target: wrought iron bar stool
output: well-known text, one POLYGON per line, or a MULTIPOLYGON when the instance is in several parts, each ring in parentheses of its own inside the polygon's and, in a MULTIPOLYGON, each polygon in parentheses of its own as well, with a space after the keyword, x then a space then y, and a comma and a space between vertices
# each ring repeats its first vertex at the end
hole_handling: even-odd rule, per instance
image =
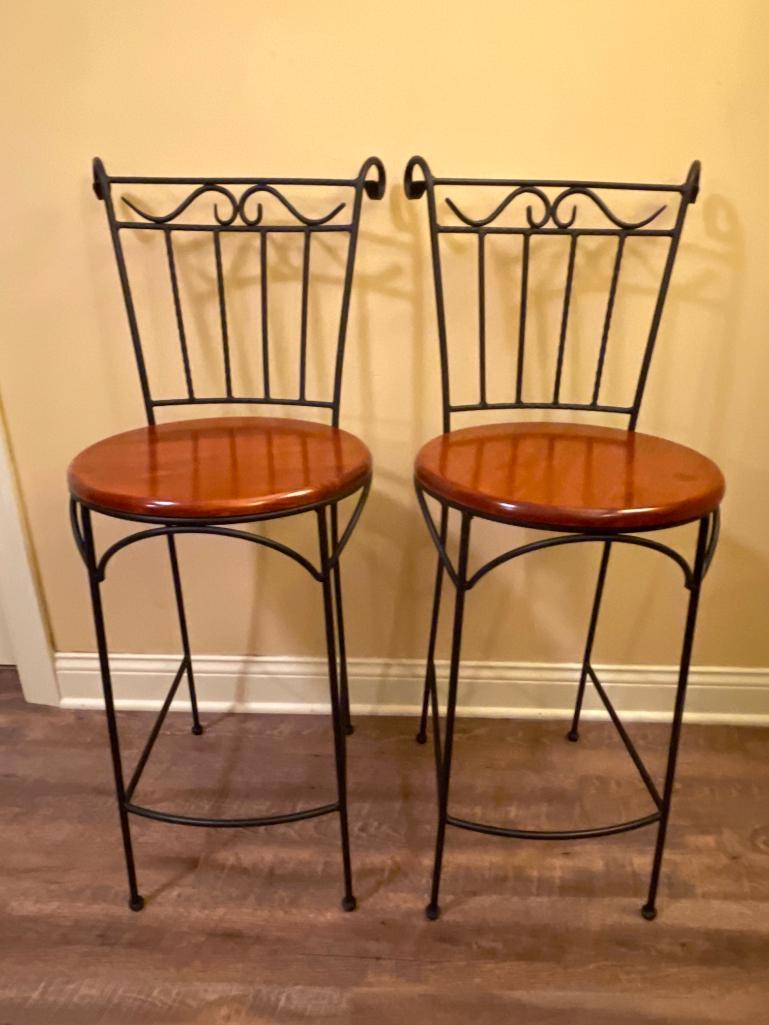
POLYGON ((342 373, 354 266, 363 198, 382 199, 386 185, 383 163, 372 156, 354 178, 167 178, 109 176, 99 158, 93 163, 93 191, 105 205, 137 365, 148 425, 95 443, 73 459, 68 472, 71 520, 76 543, 87 569, 104 694, 108 731, 132 911, 145 906, 137 884, 129 821, 131 814, 182 826, 253 827, 294 822, 334 813, 339 814, 344 880, 343 910, 354 911, 347 814, 345 734, 351 733, 339 558, 362 512, 372 477, 371 453, 359 439, 339 428, 342 373), (203 534, 247 540, 287 556, 304 568, 322 589, 338 797, 331 803, 263 817, 214 818, 175 813, 138 804, 133 797, 174 697, 186 677, 194 734, 202 734, 175 539, 180 534, 203 534), (120 550, 142 539, 166 538, 180 629, 183 658, 131 776, 123 771, 100 586, 109 563, 120 550), (160 398, 152 388, 124 244, 126 233, 160 233, 169 293, 178 335, 180 394, 160 398), (237 388, 225 285, 225 241, 255 235, 260 272, 262 390, 257 394, 237 388), (298 236, 301 248, 297 389, 289 395, 270 384, 269 290, 270 239, 288 233, 298 236), (190 232, 210 248, 210 269, 206 272, 221 334, 221 389, 204 395, 194 378, 178 254, 180 235, 190 232), (313 247, 333 235, 342 237, 341 309, 334 339, 331 398, 315 398, 307 371, 309 339, 308 313, 313 247), (299 419, 255 416, 216 416, 156 424, 156 413, 173 407, 286 407, 325 411, 331 426, 299 419), (242 529, 245 525, 314 513, 318 543, 318 564, 282 542, 242 529), (92 520, 95 513, 142 526, 97 554, 92 520), (133 198, 113 198, 112 185, 148 187, 165 195, 161 212, 151 212, 133 198), (299 189, 316 206, 331 190, 347 199, 316 217, 300 210, 291 196, 299 189), (344 529, 340 530, 338 503, 357 494, 357 502, 344 529))
POLYGON ((427 200, 439 340, 444 433, 425 444, 415 459, 415 484, 418 501, 438 553, 421 720, 417 740, 425 743, 428 711, 432 712, 439 809, 432 887, 426 917, 439 918, 439 890, 447 826, 503 837, 560 840, 603 837, 655 825, 657 836, 644 919, 653 919, 669 817, 700 589, 717 543, 723 478, 715 463, 691 449, 635 430, 687 208, 698 196, 700 165, 694 162, 683 185, 504 179, 435 178, 425 160, 415 155, 406 165, 405 190, 408 198, 427 200), (465 597, 490 571, 526 553, 579 542, 599 542, 602 552, 569 739, 576 742, 586 683, 591 680, 651 796, 654 811, 630 821, 574 830, 536 831, 461 819, 448 811, 465 597), (680 567, 689 597, 664 782, 660 790, 646 767, 592 665, 592 651, 611 550, 617 544, 641 546, 666 555, 680 567), (667 249, 655 280, 649 326, 645 331, 628 402, 612 404, 601 399, 623 260, 631 241, 636 246, 658 238, 667 249), (532 239, 541 237, 562 238, 564 275, 557 304, 553 383, 544 396, 526 395, 527 309, 531 292, 532 239), (566 401, 566 369, 572 344, 569 331, 579 249, 590 241, 613 248, 600 325, 595 372, 585 397, 566 401), (463 235, 473 240, 478 309, 478 357, 474 399, 458 401, 446 315, 445 246, 463 235), (487 251, 491 239, 517 247, 520 272, 513 376, 504 399, 493 400, 487 361, 487 251), (472 521, 485 520, 556 533, 508 550, 472 571, 468 563, 472 521), (489 410, 510 411, 550 410, 627 417, 627 429, 585 423, 517 421, 452 430, 452 415, 489 410), (435 668, 436 637, 445 575, 456 588, 445 725, 442 738, 435 668), (649 534, 655 530, 698 523, 693 562, 649 534), (448 554, 449 512, 459 515, 459 548, 454 562, 448 554), (617 199, 644 204, 642 216, 620 217, 611 203, 617 199), (483 205, 483 216, 472 216, 458 204, 459 190, 483 205), (427 497, 438 503, 439 519, 435 523, 427 497))

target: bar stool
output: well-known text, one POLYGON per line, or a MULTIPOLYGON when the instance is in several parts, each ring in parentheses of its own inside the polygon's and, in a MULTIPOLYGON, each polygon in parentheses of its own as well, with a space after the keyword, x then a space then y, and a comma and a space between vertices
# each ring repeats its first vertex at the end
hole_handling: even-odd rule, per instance
POLYGON ((77 455, 68 469, 72 529, 88 574, 119 815, 129 886, 129 907, 136 912, 145 906, 137 884, 129 821, 131 815, 179 825, 221 827, 253 827, 294 822, 334 813, 339 814, 344 882, 343 910, 354 911, 347 814, 345 735, 351 733, 339 558, 362 512, 372 479, 371 455, 362 441, 339 428, 342 373, 353 273, 363 197, 380 200, 386 187, 382 161, 367 159, 355 178, 173 178, 109 176, 99 158, 93 162, 93 188, 105 207, 136 360, 148 426, 103 439, 77 455), (331 803, 263 817, 217 818, 181 814, 136 803, 133 796, 175 695, 185 678, 192 710, 192 733, 202 735, 175 538, 182 534, 203 534, 246 540, 287 556, 303 567, 322 589, 338 797, 331 803), (101 592, 108 563, 120 550, 145 538, 166 538, 180 628, 182 660, 131 776, 124 773, 115 709, 101 592), (126 233, 160 233, 177 331, 181 394, 159 397, 151 386, 124 246, 126 233), (227 307, 223 252, 226 239, 257 236, 260 271, 262 392, 256 395, 238 388, 235 381, 227 307), (176 243, 183 231, 210 242, 210 280, 221 332, 221 391, 204 394, 194 380, 176 243), (298 388, 290 396, 271 385, 268 316, 270 238, 287 232, 300 236, 301 246, 298 388), (312 280, 312 240, 334 234, 346 240, 331 398, 314 398, 308 374, 308 303, 312 280), (158 410, 199 406, 261 407, 290 406, 330 413, 331 426, 299 419, 255 416, 216 416, 156 424, 158 410), (319 554, 317 563, 283 543, 239 527, 302 514, 315 515, 319 554), (170 212, 152 213, 127 196, 118 210, 111 186, 147 186, 163 194, 183 189, 186 195, 170 212), (97 555, 93 513, 141 526, 97 555), (291 198, 300 189, 317 202, 332 189, 348 198, 320 216, 308 216, 291 198), (357 494, 357 502, 344 529, 340 529, 338 503, 357 494))
POLYGON ((431 921, 440 917, 439 892, 447 826, 503 837, 543 840, 587 839, 656 825, 657 837, 643 918, 653 919, 669 817, 700 589, 717 543, 723 477, 714 462, 686 447, 635 430, 686 212, 698 193, 700 165, 694 162, 683 185, 612 183, 584 181, 436 178, 423 158, 415 156, 406 164, 405 189, 408 199, 427 199, 440 354, 444 433, 423 445, 415 461, 415 492, 438 556, 418 743, 425 743, 428 709, 432 712, 439 809, 432 887, 426 915, 431 921), (573 830, 537 831, 467 820, 449 813, 449 793, 466 594, 493 569, 527 553, 582 542, 600 543, 602 551, 569 738, 576 742, 586 682, 592 682, 648 790, 654 810, 630 821, 573 830), (592 664, 592 651, 610 555, 616 544, 640 546, 666 555, 680 567, 689 597, 664 782, 660 790, 643 762, 592 664), (623 257, 630 239, 637 246, 652 237, 667 245, 630 402, 612 404, 601 397, 623 257), (580 241, 605 238, 614 249, 605 298, 594 376, 586 396, 569 402, 564 397, 576 266, 580 241), (553 384, 545 395, 526 394, 527 310, 533 237, 563 238, 565 274, 560 303, 553 384), (454 398, 444 283, 445 244, 461 236, 474 238, 478 309, 477 398, 462 402, 454 398), (518 246, 520 274, 515 372, 504 401, 491 399, 488 363, 486 255, 490 238, 518 246), (452 430, 451 415, 489 410, 510 411, 552 410, 628 417, 627 429, 585 423, 516 421, 452 430), (492 521, 556 534, 512 548, 471 571, 469 567, 470 531, 473 520, 492 521), (444 576, 455 586, 455 598, 445 728, 442 738, 434 658, 444 576), (698 523, 694 561, 649 535, 654 530, 698 523), (488 215, 471 217, 457 202, 458 188, 485 201, 488 215), (631 220, 619 216, 611 203, 619 197, 647 204, 643 215, 631 220), (455 560, 450 559, 447 542, 450 511, 459 517, 459 544, 455 560), (427 497, 436 501, 440 515, 435 523, 427 497))

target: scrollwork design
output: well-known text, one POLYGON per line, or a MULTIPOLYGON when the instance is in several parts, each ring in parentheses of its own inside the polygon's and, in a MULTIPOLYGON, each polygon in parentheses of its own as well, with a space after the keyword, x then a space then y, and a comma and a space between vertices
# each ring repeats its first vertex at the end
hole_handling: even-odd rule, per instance
POLYGON ((140 208, 137 204, 126 196, 122 197, 123 202, 136 214, 144 220, 160 226, 170 224, 201 196, 208 193, 213 193, 224 197, 229 205, 229 212, 220 215, 218 204, 214 203, 213 212, 216 223, 223 227, 233 225, 238 218, 246 227, 257 227, 263 222, 263 204, 259 202, 254 216, 250 216, 246 209, 246 204, 251 197, 260 193, 269 193, 299 222, 309 228, 316 227, 329 223, 346 207, 347 203, 341 202, 325 215, 318 217, 310 217, 304 214, 281 192, 275 187, 267 183, 256 183, 248 187, 238 198, 228 189, 221 185, 213 183, 205 183, 194 190, 173 210, 165 214, 153 214, 140 208))
POLYGON ((520 195, 533 195, 542 203, 544 214, 538 221, 533 215, 532 208, 529 204, 526 209, 527 220, 530 227, 535 229, 544 227, 553 214, 549 198, 542 190, 534 186, 521 186, 512 191, 486 218, 474 219, 464 214, 450 198, 446 197, 446 203, 455 215, 467 225, 471 227, 484 227, 496 220, 507 207, 511 203, 520 195))
POLYGON ((259 193, 265 192, 273 196, 300 222, 308 227, 320 226, 329 222, 346 206, 345 202, 340 203, 327 214, 317 218, 309 217, 303 214, 275 187, 265 183, 256 183, 243 192, 238 203, 237 210, 244 224, 254 227, 261 223, 263 215, 263 204, 258 202, 256 217, 250 218, 246 211, 246 202, 253 196, 259 193))
POLYGON ((543 229, 550 221, 557 229, 568 230, 574 226, 577 216, 577 204, 573 205, 570 217, 564 218, 559 212, 564 201, 575 196, 583 196, 592 201, 606 218, 616 227, 622 231, 630 232, 639 230, 651 224, 668 208, 665 204, 647 217, 637 221, 627 221, 615 214, 594 190, 586 186, 574 185, 565 189, 552 199, 540 188, 534 185, 522 185, 510 192, 490 214, 480 218, 472 218, 465 214, 450 197, 445 198, 446 204, 456 217, 469 227, 476 228, 486 227, 494 222, 515 199, 522 195, 534 195, 542 205, 542 216, 536 218, 530 204, 526 208, 526 218, 529 227, 534 230, 543 229))
POLYGON ((217 205, 214 203, 214 215, 217 223, 223 226, 232 224, 236 219, 238 212, 238 202, 235 196, 223 186, 211 183, 207 183, 200 186, 191 193, 171 212, 161 215, 155 215, 143 210, 126 196, 121 197, 123 202, 135 213, 145 220, 159 225, 168 224, 182 213, 201 195, 212 192, 224 196, 230 204, 232 212, 226 217, 220 217, 217 205))

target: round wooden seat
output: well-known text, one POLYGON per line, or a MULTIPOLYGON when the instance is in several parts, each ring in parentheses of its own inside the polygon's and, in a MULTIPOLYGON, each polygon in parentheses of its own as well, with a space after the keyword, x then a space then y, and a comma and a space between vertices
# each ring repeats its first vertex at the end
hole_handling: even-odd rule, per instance
POLYGON ((89 505, 107 511, 165 519, 210 519, 247 517, 298 509, 342 498, 354 492, 370 478, 372 466, 369 450, 359 439, 346 431, 300 420, 262 417, 228 417, 190 420, 141 428, 105 438, 84 450, 72 461, 67 475, 72 496, 89 505))
POLYGON ((432 495, 476 514, 516 524, 585 532, 636 531, 680 524, 709 514, 718 506, 725 490, 723 475, 712 461, 688 447, 654 436, 612 428, 564 423, 518 422, 460 429, 435 438, 422 447, 415 462, 415 481, 432 495))

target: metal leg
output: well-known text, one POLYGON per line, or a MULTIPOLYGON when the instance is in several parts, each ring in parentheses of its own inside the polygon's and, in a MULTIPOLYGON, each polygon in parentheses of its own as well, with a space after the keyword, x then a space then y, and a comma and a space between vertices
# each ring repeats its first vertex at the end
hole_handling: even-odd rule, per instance
MULTIPOLYGON (((452 642, 446 722, 442 757, 440 765, 439 812, 433 875, 430 901, 425 910, 426 917, 434 921, 441 915, 438 901, 448 812, 448 803, 453 741, 461 647, 471 518, 469 514, 463 512, 461 525, 452 642)), ((434 729, 438 729, 437 716, 434 729)))
POLYGON ((174 536, 169 534, 167 538, 180 630, 184 661, 185 659, 193 722, 192 733, 198 736, 204 732, 199 719, 196 693, 184 602, 174 536))
POLYGON ((325 508, 318 510, 319 541, 328 665, 337 783, 344 879, 344 896, 341 904, 345 911, 353 911, 356 907, 356 901, 352 891, 352 881, 346 791, 346 746, 343 714, 340 703, 338 682, 332 587, 333 569, 329 568, 329 550, 325 508))
POLYGON ((144 906, 144 898, 139 894, 138 890, 126 801, 118 732, 109 664, 107 642, 97 569, 90 510, 82 507, 82 519, 84 554, 87 567, 104 696, 108 730, 119 814, 129 887, 129 908, 139 912, 144 906))
MULTIPOLYGON (((417 743, 424 744, 427 738, 426 730, 431 691, 436 687, 434 657, 439 619, 444 569, 443 562, 439 555, 437 564, 432 615, 429 637, 426 665, 426 673, 422 701, 422 706, 419 729, 416 737, 417 743)), ((441 545, 445 547, 448 518, 448 507, 442 506, 439 536, 441 545)))
MULTIPOLYGON (((344 623, 342 597, 341 571, 340 564, 341 560, 337 559, 333 572, 336 626, 338 642, 340 693, 343 722, 345 733, 349 736, 355 731, 351 722, 344 623)), ((338 530, 338 510, 336 505, 331 505, 331 551, 335 553, 339 543, 338 530)))
POLYGON ((574 713, 571 727, 566 738, 575 743, 578 739, 578 729, 580 716, 589 669, 594 641, 603 593, 611 549, 611 542, 605 542, 603 550, 596 587, 595 595, 589 625, 574 713))
POLYGON ((657 916, 656 901, 673 791, 678 752, 696 622, 701 585, 705 567, 708 545, 709 521, 707 517, 700 520, 696 554, 690 592, 679 672, 678 685, 671 731, 660 818, 648 896, 641 912, 645 919, 652 920, 657 916))

